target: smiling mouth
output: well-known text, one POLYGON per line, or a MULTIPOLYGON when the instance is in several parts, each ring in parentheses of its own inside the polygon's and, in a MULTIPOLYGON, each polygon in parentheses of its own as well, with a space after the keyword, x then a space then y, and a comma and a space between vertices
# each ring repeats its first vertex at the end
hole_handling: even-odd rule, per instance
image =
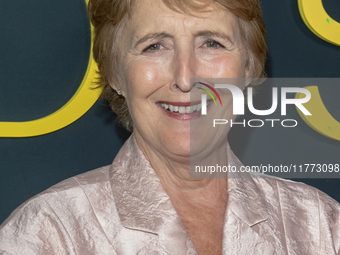
POLYGON ((164 109, 170 112, 172 112, 184 114, 188 114, 200 111, 201 109, 201 103, 193 105, 187 106, 181 106, 169 104, 163 103, 161 103, 160 106, 164 109))

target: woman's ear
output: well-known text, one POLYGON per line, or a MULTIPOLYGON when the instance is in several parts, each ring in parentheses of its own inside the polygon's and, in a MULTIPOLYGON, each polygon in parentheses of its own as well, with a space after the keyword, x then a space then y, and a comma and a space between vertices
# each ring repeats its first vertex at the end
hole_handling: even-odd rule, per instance
POLYGON ((117 90, 117 86, 112 82, 109 81, 108 84, 113 90, 117 90))
POLYGON ((245 88, 246 88, 251 84, 253 79, 249 77, 246 76, 244 83, 245 84, 245 88))
POLYGON ((246 63, 244 67, 244 80, 243 85, 244 83, 244 88, 242 89, 246 89, 252 82, 251 71, 250 71, 252 64, 251 66, 252 60, 250 59, 249 58, 246 62, 246 63))
POLYGON ((109 86, 114 90, 115 90, 118 95, 124 96, 124 92, 122 88, 115 85, 116 84, 110 83, 109 82, 109 86))

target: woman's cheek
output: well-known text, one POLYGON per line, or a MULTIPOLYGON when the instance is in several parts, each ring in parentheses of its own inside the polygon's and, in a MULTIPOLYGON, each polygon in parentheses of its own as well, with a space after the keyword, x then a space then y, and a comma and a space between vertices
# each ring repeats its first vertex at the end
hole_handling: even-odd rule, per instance
POLYGON ((127 64, 125 68, 126 72, 125 71, 126 74, 127 90, 133 93, 133 92, 146 87, 149 81, 153 79, 153 75, 149 64, 144 61, 138 60, 133 60, 127 64))
POLYGON ((151 85, 156 82, 157 82, 159 74, 160 74, 161 69, 159 64, 157 63, 145 63, 144 67, 142 71, 143 75, 144 73, 144 78, 145 82, 146 82, 150 85, 151 85))
POLYGON ((238 77, 243 78, 244 72, 241 58, 237 54, 233 54, 229 53, 230 54, 222 54, 219 56, 214 56, 206 57, 200 61, 203 68, 201 68, 202 72, 201 73, 201 77, 218 78, 236 78, 238 77))
POLYGON ((169 75, 165 74, 167 69, 165 65, 160 64, 159 61, 153 61, 142 59, 144 60, 134 61, 129 63, 128 68, 126 73, 127 75, 127 94, 129 99, 134 101, 137 100, 145 100, 155 92, 161 87, 169 83, 169 75))

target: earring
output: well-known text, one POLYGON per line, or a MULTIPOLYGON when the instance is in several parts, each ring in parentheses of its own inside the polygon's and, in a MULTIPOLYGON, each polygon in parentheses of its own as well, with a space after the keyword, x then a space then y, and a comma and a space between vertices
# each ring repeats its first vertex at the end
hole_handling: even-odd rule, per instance
POLYGON ((122 91, 123 90, 120 89, 116 90, 116 91, 118 95, 122 95, 122 91))

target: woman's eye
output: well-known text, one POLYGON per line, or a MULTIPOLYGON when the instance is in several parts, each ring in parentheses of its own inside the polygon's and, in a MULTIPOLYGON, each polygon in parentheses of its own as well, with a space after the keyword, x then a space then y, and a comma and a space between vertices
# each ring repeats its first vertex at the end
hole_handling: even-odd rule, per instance
POLYGON ((206 47, 211 48, 216 48, 220 47, 224 48, 221 44, 215 41, 207 41, 205 44, 206 47))
POLYGON ((144 52, 150 50, 151 51, 155 51, 160 50, 162 46, 158 43, 154 44, 153 44, 149 46, 145 49, 143 50, 144 52))

